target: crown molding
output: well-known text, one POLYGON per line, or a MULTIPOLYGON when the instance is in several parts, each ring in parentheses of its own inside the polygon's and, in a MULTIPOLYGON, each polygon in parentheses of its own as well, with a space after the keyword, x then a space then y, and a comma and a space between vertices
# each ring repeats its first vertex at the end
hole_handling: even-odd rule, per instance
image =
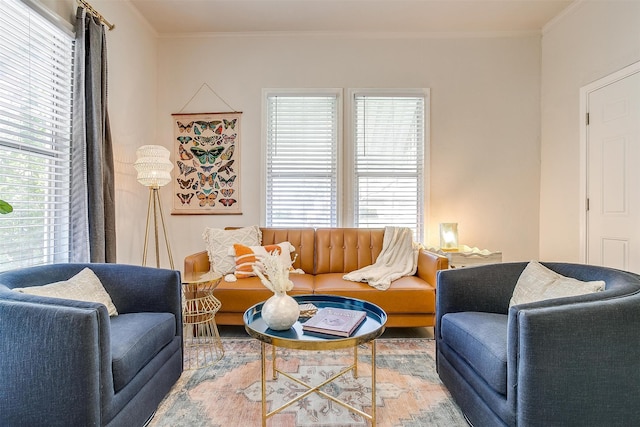
POLYGON ((488 31, 484 32, 480 31, 476 32, 350 32, 346 31, 338 32, 314 32, 310 31, 282 32, 205 32, 183 33, 169 33, 159 34, 159 38, 164 39, 197 38, 282 38, 290 37, 299 38, 338 38, 342 39, 346 38, 361 39, 431 39, 482 38, 516 38, 539 37, 542 32, 535 30, 529 31, 488 31))
POLYGON ((155 38, 160 38, 161 34, 153 27, 145 17, 133 4, 130 0, 125 0, 124 2, 128 7, 131 12, 135 17, 135 19, 139 21, 155 38))
POLYGON ((581 7, 585 0, 574 0, 571 4, 564 9, 557 15, 554 17, 542 27, 541 32, 543 36, 550 31, 556 26, 569 16, 573 15, 577 9, 581 7))

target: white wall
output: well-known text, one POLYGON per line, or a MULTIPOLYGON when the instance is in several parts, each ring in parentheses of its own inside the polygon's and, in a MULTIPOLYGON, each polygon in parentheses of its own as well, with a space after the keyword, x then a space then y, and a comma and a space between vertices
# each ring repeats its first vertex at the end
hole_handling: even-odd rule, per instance
MULTIPOLYGON (((579 1, 544 31, 541 44, 538 37, 504 38, 394 38, 286 36, 249 36, 158 39, 128 2, 95 0, 92 4, 117 26, 108 35, 110 78, 109 103, 116 158, 118 261, 140 264, 147 197, 146 190, 136 182, 132 164, 137 146, 154 142, 172 149, 171 113, 178 112, 205 81, 234 107, 243 111, 243 216, 172 216, 168 218, 176 266, 180 269, 184 255, 202 249, 201 231, 207 226, 247 225, 259 222, 260 166, 260 96, 262 87, 431 87, 431 170, 429 243, 436 245, 438 222, 459 222, 461 243, 504 252, 504 260, 541 259, 578 262, 580 256, 579 195, 579 88, 640 60, 640 3, 635 1, 579 1)), ((225 111, 229 108, 205 90, 191 102, 183 112, 225 111)), ((72 22, 76 3, 72 0, 43 0, 44 4, 72 22)), ((166 213, 170 212, 171 187, 161 190, 166 213)))
POLYGON ((546 260, 580 262, 580 199, 586 195, 580 193, 579 139, 583 118, 579 117, 579 102, 580 88, 590 83, 640 60, 640 1, 583 1, 578 3, 546 30, 542 38, 541 141, 542 162, 541 167, 540 225, 540 258, 546 260))
MULTIPOLYGON (((460 244, 503 251, 505 260, 527 260, 538 256, 540 87, 540 40, 538 36, 494 38, 377 38, 361 36, 241 35, 233 37, 164 38, 159 39, 158 76, 157 142, 172 150, 173 138, 171 113, 229 111, 228 107, 205 88, 183 109, 200 86, 206 82, 235 109, 242 111, 242 193, 243 215, 225 216, 170 216, 170 237, 177 268, 181 268, 184 256, 203 249, 202 232, 206 226, 217 227, 257 224, 260 218, 261 166, 261 88, 290 87, 340 87, 344 88, 387 87, 431 87, 431 189, 429 227, 431 244, 438 245, 437 228, 439 222, 459 222, 460 244)), ((122 220, 143 223, 143 217, 124 219, 119 216, 120 229, 129 237, 133 224, 122 225, 122 220)), ((165 212, 171 210, 171 186, 162 190, 165 212)), ((135 252, 119 246, 119 259, 135 261, 135 252)))
MULTIPOLYGON (((107 35, 109 58, 109 106, 116 164, 116 185, 118 262, 141 264, 147 204, 147 190, 135 181, 135 150, 143 144, 161 144, 172 150, 173 139, 171 113, 225 111, 230 109, 205 88, 182 110, 202 83, 207 83, 234 108, 243 111, 242 188, 243 215, 223 216, 170 216, 172 185, 161 190, 176 268, 182 268, 183 256, 203 249, 202 232, 206 226, 218 227, 259 223, 261 182, 261 91, 268 87, 329 87, 358 88, 431 87, 431 161, 428 229, 430 245, 438 245, 437 227, 440 222, 459 222, 460 243, 503 252, 505 261, 533 259, 538 256, 540 87, 540 38, 536 36, 509 37, 379 38, 366 36, 240 35, 233 37, 159 38, 127 1, 94 0, 91 4, 117 27, 107 35)), ((74 0, 43 0, 53 10, 72 21, 75 14, 74 0)), ((161 266, 168 266, 164 253, 161 266)))

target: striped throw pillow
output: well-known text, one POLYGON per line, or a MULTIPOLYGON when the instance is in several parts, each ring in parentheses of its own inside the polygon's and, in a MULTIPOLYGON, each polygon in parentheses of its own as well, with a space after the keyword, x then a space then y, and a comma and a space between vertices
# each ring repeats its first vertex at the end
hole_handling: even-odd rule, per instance
POLYGON ((292 261, 290 253, 296 250, 288 241, 282 243, 263 246, 248 246, 236 243, 233 246, 235 261, 235 276, 238 278, 244 278, 256 276, 253 270, 254 264, 259 261, 261 257, 265 256, 269 253, 275 252, 281 257, 283 264, 291 268, 292 261))

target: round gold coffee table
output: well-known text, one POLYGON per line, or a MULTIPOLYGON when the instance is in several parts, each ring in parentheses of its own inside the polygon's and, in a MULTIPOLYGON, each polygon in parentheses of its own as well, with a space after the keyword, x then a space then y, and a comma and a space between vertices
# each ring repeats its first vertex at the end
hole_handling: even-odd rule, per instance
POLYGON ((221 280, 221 275, 208 272, 206 273, 195 273, 187 275, 182 279, 183 307, 183 337, 184 359, 184 369, 197 369, 212 365, 223 357, 224 351, 215 319, 215 315, 221 307, 220 301, 214 297, 213 292, 221 280))
POLYGON ((262 426, 266 426, 267 419, 314 392, 354 412, 371 421, 372 426, 376 423, 376 339, 384 332, 387 316, 383 309, 374 304, 359 299, 330 295, 304 295, 292 297, 300 304, 312 303, 319 309, 330 307, 364 311, 367 315, 365 320, 348 338, 338 337, 303 334, 302 325, 305 319, 300 319, 287 331, 275 331, 269 328, 262 318, 261 313, 263 303, 256 304, 245 312, 243 317, 245 328, 249 335, 261 341, 262 413, 262 426), (310 385, 277 368, 276 363, 276 347, 303 350, 331 350, 349 348, 353 348, 354 354, 353 364, 344 368, 340 372, 318 385, 310 385), (358 361, 357 346, 370 342, 371 354, 371 413, 369 414, 339 399, 324 392, 320 388, 352 371, 357 378, 357 365, 358 361), (272 378, 276 380, 277 374, 281 374, 308 389, 303 393, 281 406, 268 412, 266 398, 266 383, 267 369, 266 344, 270 344, 272 348, 272 378))

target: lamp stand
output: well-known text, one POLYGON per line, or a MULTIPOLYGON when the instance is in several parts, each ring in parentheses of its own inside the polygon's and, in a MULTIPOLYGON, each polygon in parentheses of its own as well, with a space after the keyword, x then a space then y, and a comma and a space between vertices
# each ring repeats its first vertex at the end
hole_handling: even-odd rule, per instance
POLYGON ((149 195, 148 210, 145 231, 143 258, 142 266, 146 265, 148 243, 150 219, 153 205, 153 214, 156 260, 156 267, 160 267, 158 224, 157 211, 159 211, 163 232, 168 254, 171 269, 174 269, 174 265, 170 246, 167 234, 162 208, 159 197, 159 192, 158 194, 159 187, 155 186, 151 186, 149 189, 149 195))

